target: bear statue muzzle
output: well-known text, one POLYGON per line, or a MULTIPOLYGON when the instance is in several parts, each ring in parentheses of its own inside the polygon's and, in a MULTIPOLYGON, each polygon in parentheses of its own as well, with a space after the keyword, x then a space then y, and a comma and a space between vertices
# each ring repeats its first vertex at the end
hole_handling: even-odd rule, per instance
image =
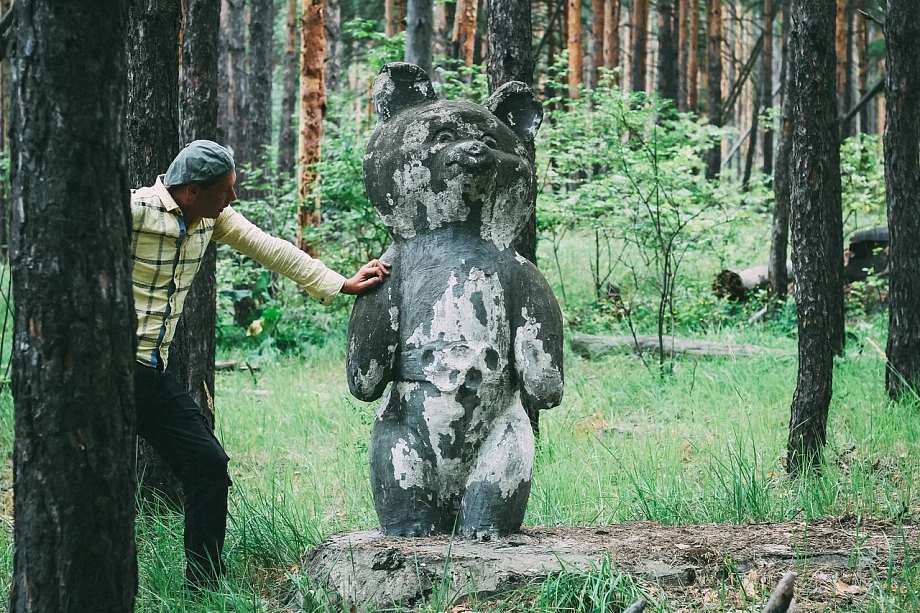
POLYGON ((448 152, 446 164, 448 168, 454 167, 458 167, 462 170, 469 171, 478 171, 492 167, 495 161, 495 157, 492 149, 483 143, 477 140, 468 140, 459 142, 448 152))

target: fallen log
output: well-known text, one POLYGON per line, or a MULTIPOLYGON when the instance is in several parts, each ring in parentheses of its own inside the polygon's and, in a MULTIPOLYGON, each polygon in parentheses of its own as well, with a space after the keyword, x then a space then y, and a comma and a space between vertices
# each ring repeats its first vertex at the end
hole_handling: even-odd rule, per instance
MULTIPOLYGON (((642 335, 635 338, 631 336, 608 336, 577 334, 572 337, 571 346, 576 353, 589 359, 595 359, 611 353, 657 353, 659 349, 659 338, 653 335, 642 335)), ((666 337, 664 343, 665 352, 670 356, 681 354, 701 356, 749 356, 782 354, 779 351, 761 346, 703 341, 670 337, 666 337)))
MULTIPOLYGON (((764 290, 769 288, 769 271, 767 263, 736 272, 726 269, 720 272, 715 278, 712 285, 713 292, 718 298, 733 301, 745 301, 751 293, 757 290, 764 290)), ((786 261, 787 275, 792 276, 792 264, 790 259, 786 261)))

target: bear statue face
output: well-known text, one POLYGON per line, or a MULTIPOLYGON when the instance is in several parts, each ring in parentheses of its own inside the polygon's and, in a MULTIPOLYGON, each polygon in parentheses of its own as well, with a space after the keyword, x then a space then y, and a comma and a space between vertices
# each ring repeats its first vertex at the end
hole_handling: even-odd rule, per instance
POLYGON ((439 101, 426 74, 416 66, 405 64, 388 64, 374 82, 374 97, 378 112, 378 125, 367 147, 363 164, 366 187, 371 200, 396 241, 450 227, 474 233, 504 249, 510 245, 532 213, 536 186, 532 148, 533 140, 542 118, 542 107, 529 88, 522 83, 509 83, 500 89, 483 105, 462 101, 439 101))

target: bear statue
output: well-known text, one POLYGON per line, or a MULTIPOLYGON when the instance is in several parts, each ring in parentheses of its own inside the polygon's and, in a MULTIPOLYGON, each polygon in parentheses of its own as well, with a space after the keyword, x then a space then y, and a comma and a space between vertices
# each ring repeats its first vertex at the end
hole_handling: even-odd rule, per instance
POLYGON ((375 418, 369 452, 373 499, 384 535, 417 536, 455 533, 473 537, 503 536, 520 530, 528 501, 535 454, 534 435, 526 412, 558 406, 563 396, 563 336, 561 312, 549 285, 535 266, 510 247, 533 211, 536 191, 533 142, 542 119, 542 106, 528 86, 514 81, 497 90, 483 105, 462 101, 439 101, 426 72, 411 64, 391 63, 384 67, 372 86, 379 121, 366 149, 363 163, 366 192, 394 240, 382 259, 393 265, 390 277, 355 301, 348 332, 347 373, 351 394, 365 401, 379 399, 391 383, 375 418))

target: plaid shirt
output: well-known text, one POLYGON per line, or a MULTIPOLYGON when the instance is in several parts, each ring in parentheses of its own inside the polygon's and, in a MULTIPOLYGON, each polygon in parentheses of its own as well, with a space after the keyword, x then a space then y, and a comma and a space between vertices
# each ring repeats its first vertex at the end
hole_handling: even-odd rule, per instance
POLYGON ((290 278, 312 297, 325 305, 331 304, 346 279, 284 240, 266 234, 230 207, 226 207, 217 219, 202 219, 190 228, 186 227, 181 211, 163 183, 161 175, 153 187, 145 187, 132 192, 131 203, 133 226, 131 241, 131 254, 133 293, 138 322, 137 334, 138 344, 136 358, 140 363, 154 367, 165 368, 168 358, 168 351, 189 289, 211 239, 224 243, 249 256, 264 266, 290 278))

